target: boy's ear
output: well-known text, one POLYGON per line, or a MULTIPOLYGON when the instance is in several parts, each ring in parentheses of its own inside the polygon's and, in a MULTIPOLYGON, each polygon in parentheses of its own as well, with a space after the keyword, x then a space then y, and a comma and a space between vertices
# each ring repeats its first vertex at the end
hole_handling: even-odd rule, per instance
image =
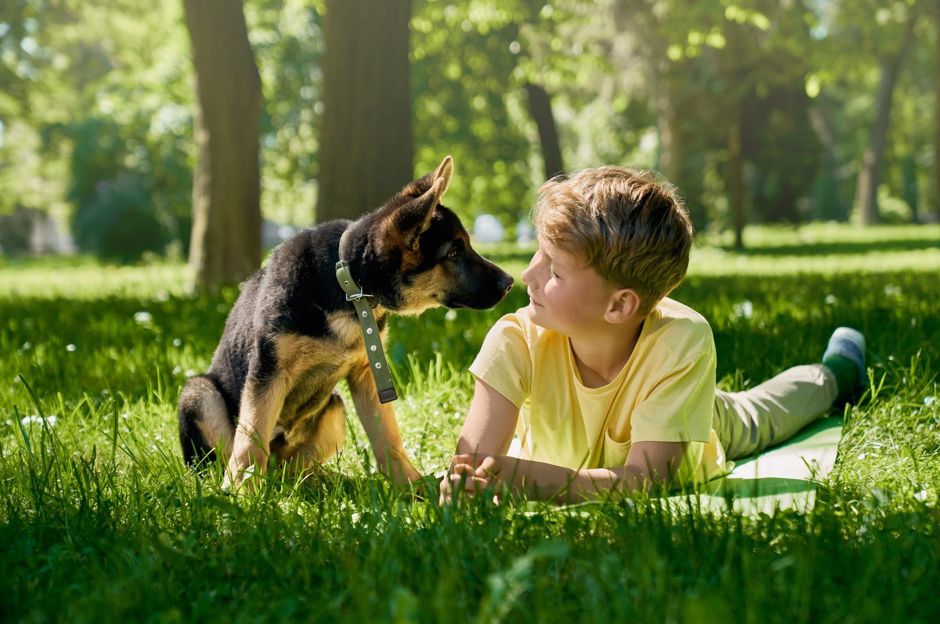
POLYGON ((611 296, 608 306, 604 316, 607 321, 614 324, 624 322, 635 314, 640 308, 641 300, 637 292, 629 288, 616 290, 611 296))
POLYGON ((392 217, 395 229, 408 249, 415 249, 417 245, 417 240, 429 227, 441 198, 448 188, 453 171, 453 159, 447 155, 435 171, 412 183, 405 189, 406 193, 411 189, 428 184, 428 188, 414 199, 404 204, 396 210, 392 217))

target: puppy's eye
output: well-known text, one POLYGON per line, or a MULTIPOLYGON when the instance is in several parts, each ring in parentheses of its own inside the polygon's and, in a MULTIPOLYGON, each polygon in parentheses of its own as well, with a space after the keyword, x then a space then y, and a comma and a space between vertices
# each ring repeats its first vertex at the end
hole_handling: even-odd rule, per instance
POLYGON ((449 259, 456 259, 460 254, 460 249, 456 247, 452 247, 445 256, 449 259))

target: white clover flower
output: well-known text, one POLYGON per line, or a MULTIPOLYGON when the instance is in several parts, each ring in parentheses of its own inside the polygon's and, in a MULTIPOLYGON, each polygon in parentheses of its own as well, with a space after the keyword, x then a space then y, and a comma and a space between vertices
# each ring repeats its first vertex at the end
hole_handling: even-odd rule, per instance
POLYGON ((51 415, 45 418, 38 415, 30 415, 21 419, 21 423, 24 427, 36 424, 44 424, 50 427, 54 427, 57 423, 58 418, 57 415, 51 415))

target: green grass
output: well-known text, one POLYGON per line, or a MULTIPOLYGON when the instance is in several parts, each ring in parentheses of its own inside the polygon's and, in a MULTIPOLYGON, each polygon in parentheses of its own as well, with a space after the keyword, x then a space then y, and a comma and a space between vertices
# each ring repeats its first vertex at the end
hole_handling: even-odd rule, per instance
MULTIPOLYGON (((802 230, 749 229, 749 251, 734 254, 721 239, 707 239, 695 249, 690 275, 674 296, 704 313, 715 330, 722 388, 740 390, 792 364, 817 360, 833 326, 846 323, 865 331, 875 392, 848 411, 837 464, 811 514, 784 512, 760 517, 665 511, 655 500, 623 498, 569 511, 467 500, 455 508, 420 502, 375 475, 359 424, 351 419, 349 443, 323 476, 303 483, 267 482, 259 494, 235 499, 219 494, 217 479, 198 480, 181 467, 175 429, 175 401, 187 373, 207 367, 235 291, 202 300, 185 296, 185 269, 169 263, 116 269, 88 261, 0 263, 0 559, 6 569, 0 607, 2 620, 43 621, 188 620, 432 621, 933 622, 940 613, 940 513, 940 391, 937 374, 940 351, 940 229, 907 227, 871 231, 816 225, 802 230), (55 426, 31 421, 55 415, 55 426)), ((419 319, 395 319, 389 351, 404 395, 396 406, 408 448, 426 473, 442 469, 450 455, 472 388, 466 369, 492 320, 526 301, 518 287, 498 309, 488 313, 430 311, 419 319)), ((489 254, 518 274, 529 252, 497 246, 489 254)))

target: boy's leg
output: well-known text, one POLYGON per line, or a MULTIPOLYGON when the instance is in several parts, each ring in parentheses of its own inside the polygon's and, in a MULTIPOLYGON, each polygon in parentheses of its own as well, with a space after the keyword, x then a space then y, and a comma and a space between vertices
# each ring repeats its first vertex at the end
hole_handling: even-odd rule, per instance
POLYGON ((770 446, 785 441, 809 424, 828 412, 838 395, 837 383, 833 373, 822 363, 794 367, 748 391, 735 393, 716 391, 716 410, 714 427, 729 459, 742 458, 761 451, 770 446))
POLYGON ((865 337, 855 329, 840 327, 832 334, 823 357, 823 363, 795 367, 748 391, 736 393, 716 392, 715 429, 729 459, 745 457, 788 439, 801 429, 827 412, 838 397, 847 395, 865 384, 865 337))

